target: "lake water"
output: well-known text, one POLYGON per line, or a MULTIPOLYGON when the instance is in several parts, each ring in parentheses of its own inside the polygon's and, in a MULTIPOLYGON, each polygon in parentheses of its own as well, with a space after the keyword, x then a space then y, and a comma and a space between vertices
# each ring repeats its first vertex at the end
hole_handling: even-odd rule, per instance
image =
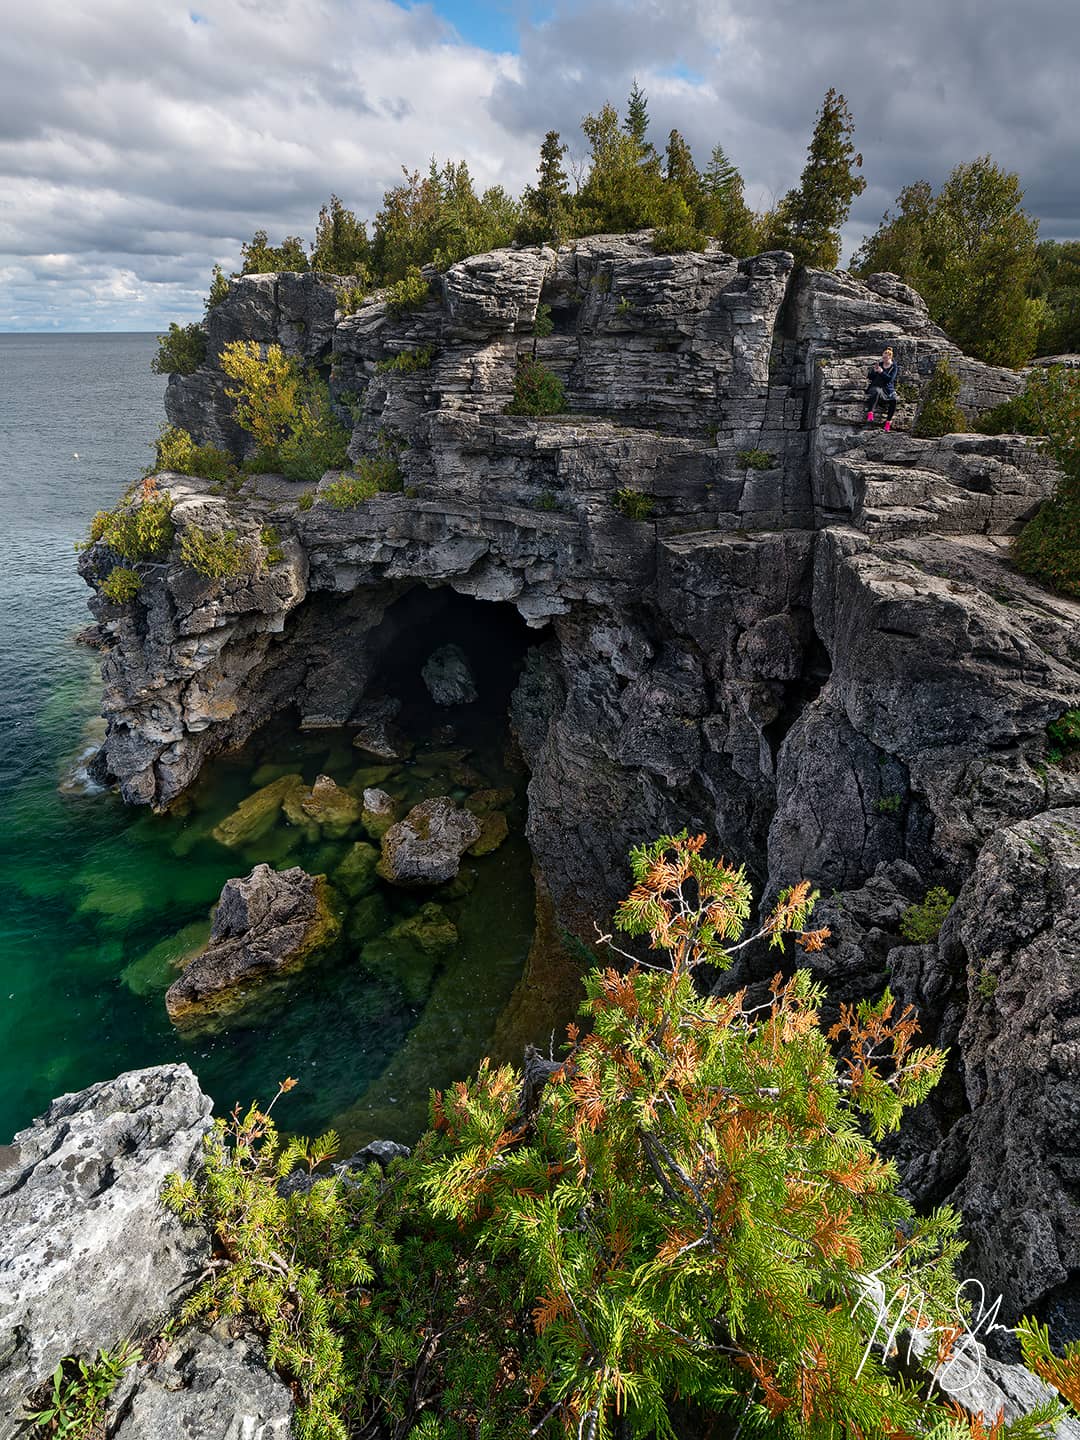
POLYGON ((90 619, 73 552, 95 510, 113 504, 146 463, 162 416, 163 380, 148 369, 157 342, 152 335, 0 336, 0 518, 6 553, 0 573, 0 941, 0 1141, 28 1122, 54 1097, 127 1069, 177 1059, 189 1061, 219 1109, 269 1097, 287 1074, 301 1083, 277 1108, 282 1125, 305 1132, 337 1122, 348 1145, 379 1135, 408 1140, 424 1123, 428 1087, 465 1076, 488 1049, 499 1018, 519 981, 533 932, 533 886, 523 830, 525 777, 506 750, 505 719, 495 711, 457 717, 456 755, 434 734, 436 717, 416 710, 411 718, 417 753, 380 782, 401 802, 482 784, 510 788, 510 839, 492 854, 467 864, 470 892, 435 895, 459 940, 433 957, 395 938, 432 896, 412 896, 381 884, 348 908, 341 942, 326 956, 208 1028, 176 1029, 166 1015, 162 998, 179 958, 209 934, 209 911, 225 880, 262 860, 331 874, 360 833, 330 842, 277 820, 249 843, 231 850, 211 833, 245 796, 284 771, 362 784, 366 761, 341 732, 299 733, 285 717, 265 728, 238 754, 213 761, 177 812, 162 817, 122 805, 115 796, 60 789, 78 754, 92 742, 99 699, 95 657, 71 638, 90 619))

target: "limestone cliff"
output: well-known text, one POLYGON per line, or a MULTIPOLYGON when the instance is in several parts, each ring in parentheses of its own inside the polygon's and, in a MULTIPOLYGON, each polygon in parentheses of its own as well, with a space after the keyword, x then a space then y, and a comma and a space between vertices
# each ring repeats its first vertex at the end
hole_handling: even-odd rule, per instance
MULTIPOLYGON (((436 278, 421 310, 395 316, 379 295, 342 317, 328 276, 247 276, 210 315, 208 361, 192 376, 171 378, 165 408, 193 437, 243 448, 217 359, 227 340, 277 341, 328 373, 338 405, 353 418, 353 458, 400 444, 404 489, 341 512, 319 499, 302 511, 296 485, 260 476, 232 498, 199 481, 166 475, 177 526, 279 531, 284 559, 223 583, 202 580, 176 558, 148 570, 139 602, 121 610, 91 601, 104 632, 106 740, 98 766, 132 802, 169 805, 213 753, 238 745, 270 714, 294 704, 308 723, 347 723, 377 684, 379 659, 394 635, 396 600, 422 586, 514 606, 539 634, 511 708, 530 772, 528 837, 562 919, 584 929, 622 890, 628 845, 683 825, 708 831, 727 854, 744 858, 765 891, 805 874, 827 894, 835 936, 820 968, 841 995, 893 987, 921 1007, 931 1037, 970 1048, 902 1153, 910 1183, 921 1196, 969 1203, 975 1269, 1017 1309, 1051 1303, 1080 1278, 1080 1238, 1074 1226, 1080 1145, 1076 983, 1024 959, 1048 932, 1049 920, 984 955, 968 887, 938 949, 900 945, 899 914, 932 884, 992 886, 1001 904, 1050 882, 1012 865, 1016 827, 1052 828, 1060 909, 1078 911, 1075 843, 1052 827, 1080 801, 1080 771, 1046 763, 1046 725, 1080 699, 1080 605, 1050 596, 1009 569, 1006 542, 1055 481, 1032 442, 1016 436, 915 439, 907 432, 918 390, 944 351, 962 376, 961 405, 973 414, 1018 391, 1022 378, 962 357, 897 278, 794 271, 784 252, 739 262, 721 253, 657 257, 644 236, 477 255, 436 278), (519 357, 533 354, 566 382, 567 413, 539 420, 506 416, 519 357), (906 389, 893 435, 861 425, 864 374, 885 343, 895 347, 906 389), (1023 1145, 1000 1127, 1012 1084, 1029 1096, 1023 1145), (1036 1042, 1019 1050, 1013 997, 1027 986, 1036 1042), (627 519, 612 501, 625 488, 652 497, 648 519, 627 519), (989 999, 978 988, 986 964, 1025 967, 989 999), (433 351, 427 368, 388 371, 378 363, 423 346, 433 351), (1020 1201, 998 1209, 986 1196, 994 1175, 1020 1201), (1000 1257, 1034 1247, 1045 1262, 1001 1267, 1000 1257), (536 336, 539 305, 550 305, 554 333, 536 336)), ((81 562, 90 578, 109 560, 95 546, 81 562)))

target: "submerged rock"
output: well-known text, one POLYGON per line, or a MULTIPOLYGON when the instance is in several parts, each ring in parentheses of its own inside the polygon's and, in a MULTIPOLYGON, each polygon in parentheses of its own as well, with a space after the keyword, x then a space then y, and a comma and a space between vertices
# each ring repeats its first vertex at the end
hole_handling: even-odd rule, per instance
POLYGON ((50 1374, 61 1357, 114 1347, 130 1335, 149 1328, 186 1295, 209 1259, 209 1241, 202 1228, 185 1225, 161 1205, 160 1194, 166 1174, 188 1172, 201 1152, 201 1142, 210 1125, 211 1102, 185 1064, 134 1071, 54 1101, 45 1114, 0 1151, 0 1429, 3 1440, 16 1434, 23 1395, 50 1374))
POLYGON ((421 674, 430 695, 437 704, 444 706, 464 705, 476 702, 478 695, 474 678, 466 655, 459 646, 451 643, 442 646, 431 654, 422 667, 421 674))
POLYGON ((462 855, 480 837, 481 827, 476 818, 456 805, 450 798, 443 796, 426 800, 409 811, 403 820, 391 826, 383 837, 378 873, 391 883, 406 886, 436 885, 454 878, 457 873, 462 855))
POLYGON ((325 876, 310 876, 299 867, 276 873, 267 864, 259 864, 246 878, 229 880, 222 890, 207 948, 193 958, 166 993, 166 1006, 173 1019, 196 1010, 221 1008, 238 988, 300 963, 308 956, 334 939, 341 925, 330 906, 325 876))
POLYGON ((328 775, 319 775, 310 791, 300 802, 302 811, 317 825, 324 836, 331 839, 344 837, 360 820, 362 806, 357 797, 339 785, 328 775))
POLYGON ((350 899, 357 899, 370 892, 377 884, 376 871, 380 852, 376 847, 366 841, 357 841, 351 848, 333 873, 334 882, 337 888, 350 899))
POLYGON ((397 981, 410 1005, 419 1006, 427 999, 438 964, 448 956, 458 939, 458 931, 441 906, 434 902, 428 902, 415 914, 401 921, 365 945, 361 953, 361 961, 367 969, 381 976, 389 976, 397 981))
POLYGON ((273 780, 250 795, 228 816, 216 826, 212 832, 214 839, 231 848, 241 848, 251 844, 266 835, 277 820, 286 801, 304 791, 305 787, 302 776, 296 773, 288 773, 273 780))
POLYGON ((371 840, 380 841, 393 823, 397 810, 397 803, 387 792, 377 787, 367 787, 363 793, 362 823, 371 840))
POLYGON ((507 839, 509 832, 508 822, 504 812, 493 810, 485 813, 480 817, 481 831, 480 836, 469 848, 468 853, 476 858, 493 852, 507 839))

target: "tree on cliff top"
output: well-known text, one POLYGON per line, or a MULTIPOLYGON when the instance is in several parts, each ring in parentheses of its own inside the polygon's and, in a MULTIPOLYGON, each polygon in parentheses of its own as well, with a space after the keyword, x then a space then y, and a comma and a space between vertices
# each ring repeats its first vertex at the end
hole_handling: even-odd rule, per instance
POLYGON ((386 192, 375 220, 372 247, 372 266, 379 284, 401 280, 411 268, 434 264, 443 269, 466 256, 510 244, 519 219, 519 205, 500 187, 491 187, 478 197, 466 162, 447 161, 440 167, 433 158, 426 175, 403 169, 404 182, 386 192))
POLYGON ((853 144, 854 122, 843 95, 829 88, 816 121, 799 187, 788 192, 769 220, 764 241, 766 247, 793 251, 797 264, 834 270, 840 261, 840 229, 847 218, 853 199, 864 191, 867 181, 855 172, 863 163, 853 144))
POLYGON ((1023 192, 1016 174, 1003 171, 987 154, 968 164, 957 165, 938 193, 925 181, 906 187, 897 198, 895 211, 886 213, 876 234, 866 238, 853 260, 853 270, 862 277, 878 271, 892 271, 915 287, 926 300, 931 316, 964 351, 988 363, 1018 367, 1033 355, 1043 305, 1029 295, 1036 269, 1037 222, 1022 210, 1023 192))
POLYGON ((311 269, 341 276, 356 276, 365 286, 370 280, 371 247, 365 224, 358 220, 354 212, 346 207, 336 194, 331 194, 329 201, 321 208, 316 226, 315 239, 312 245, 311 269))
POLYGON ((241 275, 281 272, 301 272, 309 270, 308 261, 303 240, 295 236, 287 236, 279 246, 270 246, 266 230, 258 230, 250 242, 242 245, 242 256, 241 275))
POLYGON ((551 130, 546 134, 540 150, 536 185, 526 187, 521 202, 522 213, 516 238, 526 244, 548 243, 557 245, 572 233, 570 187, 562 162, 567 150, 557 131, 551 130))

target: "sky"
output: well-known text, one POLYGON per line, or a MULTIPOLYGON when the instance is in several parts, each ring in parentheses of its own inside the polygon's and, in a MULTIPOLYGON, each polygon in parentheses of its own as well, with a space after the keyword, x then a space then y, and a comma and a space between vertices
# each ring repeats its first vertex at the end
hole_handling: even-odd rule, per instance
POLYGON ((764 209, 798 181, 817 108, 830 85, 846 94, 868 183, 845 228, 845 256, 875 226, 903 186, 919 178, 939 185, 953 166, 986 153, 1019 175, 1044 238, 1080 238, 1076 57, 1080 54, 1080 4, 1071 0, 903 0, 506 0, 490 4, 442 0, 15 0, 6 9, 0 55, 0 330, 153 330, 200 315, 213 263, 238 269, 241 243, 262 227, 275 242, 287 234, 311 236, 318 210, 332 191, 365 219, 374 216, 386 188, 431 159, 466 159, 479 186, 499 183, 516 192, 533 177, 541 138, 552 127, 583 157, 580 119, 610 100, 622 109, 634 78, 647 93, 654 141, 661 150, 671 127, 681 129, 702 165, 718 142, 744 174, 749 203, 764 209))

